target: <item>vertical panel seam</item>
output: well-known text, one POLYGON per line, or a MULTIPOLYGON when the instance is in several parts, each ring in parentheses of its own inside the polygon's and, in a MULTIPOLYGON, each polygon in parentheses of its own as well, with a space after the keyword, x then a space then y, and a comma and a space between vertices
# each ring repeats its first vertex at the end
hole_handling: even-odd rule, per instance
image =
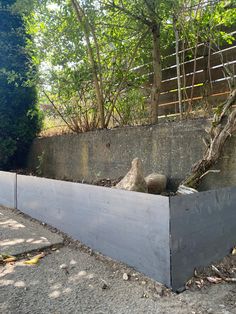
POLYGON ((17 173, 15 173, 15 179, 14 194, 14 208, 17 209, 17 173))
POLYGON ((172 270, 172 224, 171 217, 172 219, 171 210, 171 198, 170 196, 168 197, 169 201, 169 251, 170 267, 169 271, 170 273, 170 286, 172 289, 173 285, 172 270))

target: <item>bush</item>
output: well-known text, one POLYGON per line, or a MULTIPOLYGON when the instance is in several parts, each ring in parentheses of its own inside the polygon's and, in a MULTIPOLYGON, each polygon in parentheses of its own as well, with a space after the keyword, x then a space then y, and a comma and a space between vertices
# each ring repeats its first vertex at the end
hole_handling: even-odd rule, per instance
POLYGON ((32 67, 29 56, 26 50, 27 38, 25 31, 23 20, 20 15, 11 10, 11 6, 15 2, 12 0, 0 0, 0 169, 7 169, 18 166, 22 166, 26 156, 27 151, 33 139, 36 135, 40 128, 40 116, 37 107, 37 94, 35 86, 29 86, 29 77, 32 67))

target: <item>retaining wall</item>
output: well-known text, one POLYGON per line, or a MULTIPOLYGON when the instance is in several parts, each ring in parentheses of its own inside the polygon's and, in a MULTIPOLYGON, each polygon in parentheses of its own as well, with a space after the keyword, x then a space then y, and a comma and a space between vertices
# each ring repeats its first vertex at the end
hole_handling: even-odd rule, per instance
POLYGON ((185 282, 191 277, 195 268, 208 265, 213 262, 224 257, 236 243, 236 213, 235 209, 236 197, 236 187, 198 193, 186 196, 167 197, 113 189, 82 184, 28 176, 18 175, 0 172, 0 192, 5 189, 7 197, 0 193, 0 205, 14 207, 31 216, 57 228, 97 251, 123 262, 133 267, 156 280, 176 290, 184 286, 185 282))
POLYGON ((171 240, 171 266, 172 288, 177 289, 187 280, 191 277, 195 268, 206 266, 221 259, 230 253, 231 249, 236 245, 236 187, 231 188, 226 188, 198 193, 179 197, 170 197, 170 220, 171 226, 170 230, 171 240))
POLYGON ((51 225, 79 240, 83 243, 104 254, 133 266, 147 275, 164 283, 165 285, 170 286, 170 274, 169 270, 170 266, 169 247, 169 201, 168 197, 150 195, 142 193, 132 193, 125 191, 74 183, 53 180, 34 177, 18 176, 17 201, 19 210, 51 225))
POLYGON ((14 173, 12 173, 0 171, 0 204, 2 204, 4 206, 11 208, 16 208, 16 174, 14 173))
MULTIPOLYGON (((168 179, 168 188, 175 189, 189 171, 194 163, 201 158, 205 147, 203 143, 203 139, 206 135, 205 129, 209 122, 203 119, 178 122, 161 123, 158 125, 120 128, 109 130, 104 130, 89 132, 82 134, 72 134, 36 139, 33 144, 28 159, 28 168, 34 171, 38 170, 40 175, 51 178, 63 180, 89 182, 107 178, 116 179, 126 174, 130 168, 132 160, 136 157, 142 159, 145 176, 155 171, 167 175, 168 179)), ((220 160, 214 169, 220 169, 222 173, 212 173, 205 177, 202 185, 200 189, 205 190, 236 185, 236 171, 234 171, 236 164, 236 137, 232 136, 228 141, 220 160)))

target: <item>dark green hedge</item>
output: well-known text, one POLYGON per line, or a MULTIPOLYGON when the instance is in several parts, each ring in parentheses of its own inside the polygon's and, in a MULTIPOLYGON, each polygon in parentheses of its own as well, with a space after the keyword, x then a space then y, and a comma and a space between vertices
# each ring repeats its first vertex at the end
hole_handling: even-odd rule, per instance
POLYGON ((40 117, 37 107, 37 94, 35 86, 29 85, 29 74, 32 67, 29 56, 26 50, 27 37, 25 33, 24 23, 20 15, 14 12, 9 8, 15 1, 0 0, 0 169, 4 169, 22 166, 26 157, 29 146, 36 135, 40 128, 40 117))

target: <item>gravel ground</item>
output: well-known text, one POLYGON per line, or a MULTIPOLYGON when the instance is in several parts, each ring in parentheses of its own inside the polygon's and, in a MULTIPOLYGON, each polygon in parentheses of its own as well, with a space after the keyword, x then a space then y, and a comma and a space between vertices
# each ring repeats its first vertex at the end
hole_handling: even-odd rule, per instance
POLYGON ((202 313, 223 314, 236 313, 236 284, 223 284, 211 285, 204 287, 200 290, 186 291, 178 295, 172 293, 162 286, 148 279, 131 269, 110 260, 106 262, 79 250, 66 246, 49 254, 40 260, 39 264, 33 266, 26 265, 21 261, 0 267, 0 312, 6 314, 24 314, 29 313, 40 314, 94 313, 98 314, 105 313, 123 314, 134 313, 153 313, 198 314, 202 313), (123 277, 124 272, 131 276, 126 282, 123 277))
MULTIPOLYGON (((8 314, 68 314, 80 313, 113 314, 143 313, 184 314, 202 314, 206 313, 219 314, 236 314, 236 283, 205 284, 201 289, 194 287, 178 295, 171 292, 163 286, 147 278, 129 267, 97 254, 76 242, 72 242, 69 238, 65 238, 62 248, 48 248, 42 251, 46 254, 37 265, 27 265, 23 263, 25 259, 35 255, 36 253, 21 255, 17 262, 0 265, 0 313, 8 314), (124 274, 128 274, 128 280, 123 279, 124 274)), ((31 222, 27 218, 27 223, 31 222)))

